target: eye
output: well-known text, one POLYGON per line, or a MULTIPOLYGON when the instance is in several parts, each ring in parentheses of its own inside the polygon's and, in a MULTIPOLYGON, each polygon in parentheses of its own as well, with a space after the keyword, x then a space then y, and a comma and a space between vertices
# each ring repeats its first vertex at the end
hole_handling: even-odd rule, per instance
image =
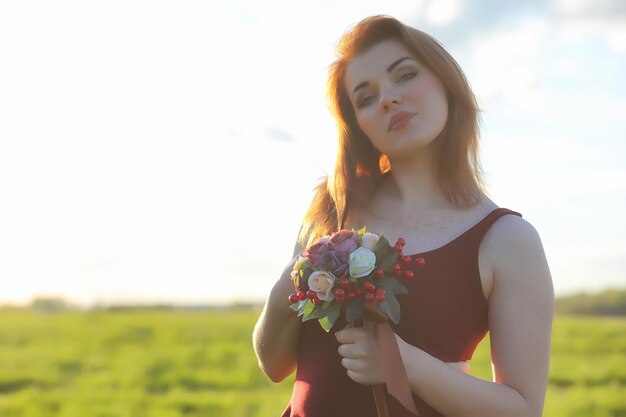
POLYGON ((405 72, 407 73, 403 73, 399 78, 399 81, 405 81, 414 78, 417 74, 417 72, 405 72))
POLYGON ((362 98, 358 101, 358 107, 361 108, 366 106, 369 104, 374 100, 375 96, 375 95, 371 94, 373 95, 368 95, 362 98))

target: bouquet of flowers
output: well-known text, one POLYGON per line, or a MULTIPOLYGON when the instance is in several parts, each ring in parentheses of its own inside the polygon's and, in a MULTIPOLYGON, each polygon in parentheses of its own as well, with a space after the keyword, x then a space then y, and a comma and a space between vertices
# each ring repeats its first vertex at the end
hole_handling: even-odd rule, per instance
POLYGON ((400 279, 414 280, 414 265, 420 267, 426 265, 423 258, 413 259, 409 256, 403 256, 404 239, 400 237, 392 247, 386 238, 367 232, 365 227, 357 231, 344 229, 318 239, 300 253, 291 274, 296 291, 288 297, 292 307, 304 321, 317 319, 324 330, 329 332, 344 307, 347 322, 362 319, 365 303, 375 303, 397 325, 400 319, 400 306, 396 298, 396 294, 404 294, 408 291, 400 279))

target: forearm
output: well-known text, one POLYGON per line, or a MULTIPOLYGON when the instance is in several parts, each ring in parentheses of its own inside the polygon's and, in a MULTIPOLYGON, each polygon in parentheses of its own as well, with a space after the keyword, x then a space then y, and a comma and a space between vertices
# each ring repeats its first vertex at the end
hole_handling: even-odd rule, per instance
POLYGON ((253 342, 260 368, 275 382, 279 382, 292 373, 296 366, 297 346, 301 322, 296 313, 289 308, 288 295, 294 291, 293 285, 288 274, 290 268, 288 267, 272 289, 264 308, 256 324, 253 335, 253 342))
POLYGON ((440 413, 449 417, 491 417, 517 417, 531 417, 540 416, 541 412, 533 414, 532 408, 526 399, 517 391, 509 386, 481 379, 467 374, 454 368, 423 351, 399 340, 400 348, 411 386, 413 392, 440 413))

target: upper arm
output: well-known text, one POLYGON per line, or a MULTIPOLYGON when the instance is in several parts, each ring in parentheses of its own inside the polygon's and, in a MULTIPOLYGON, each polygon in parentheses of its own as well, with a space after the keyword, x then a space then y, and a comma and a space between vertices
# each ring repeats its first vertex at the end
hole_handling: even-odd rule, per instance
POLYGON ((548 375, 554 296, 552 281, 540 238, 535 229, 526 221, 516 216, 504 216, 491 227, 481 247, 486 253, 493 278, 493 286, 489 299, 489 322, 494 380, 515 389, 526 401, 529 407, 529 416, 541 415, 548 375))
POLYGON ((297 347, 300 325, 300 318, 289 309, 287 301, 289 296, 294 290, 291 274, 295 263, 302 249, 300 244, 296 242, 292 259, 283 270, 281 275, 274 285, 253 330, 253 345, 261 369, 275 382, 279 382, 292 373, 296 366, 297 354, 297 347))

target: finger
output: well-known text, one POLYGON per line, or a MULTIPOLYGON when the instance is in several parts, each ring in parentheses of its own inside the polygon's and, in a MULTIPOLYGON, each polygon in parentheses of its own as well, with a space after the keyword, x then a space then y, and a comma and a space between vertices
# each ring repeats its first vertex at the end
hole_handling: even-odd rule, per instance
POLYGON ((342 366, 346 369, 350 371, 357 372, 362 372, 364 369, 364 365, 363 361, 357 359, 347 358, 343 358, 341 362, 342 366))
POLYGON ((335 336, 338 342, 342 344, 351 343, 355 342, 355 334, 352 329, 344 329, 335 333, 335 336))
POLYGON ((335 335, 338 341, 343 344, 348 343, 353 343, 363 337, 365 329, 363 328, 349 328, 338 331, 335 335))
POLYGON ((357 372, 348 369, 347 373, 348 377, 352 379, 354 381, 360 384, 368 385, 372 384, 361 374, 357 372))
POLYGON ((355 344, 343 344, 339 346, 338 351, 339 355, 343 357, 350 358, 358 358, 363 357, 363 353, 359 346, 355 344))

